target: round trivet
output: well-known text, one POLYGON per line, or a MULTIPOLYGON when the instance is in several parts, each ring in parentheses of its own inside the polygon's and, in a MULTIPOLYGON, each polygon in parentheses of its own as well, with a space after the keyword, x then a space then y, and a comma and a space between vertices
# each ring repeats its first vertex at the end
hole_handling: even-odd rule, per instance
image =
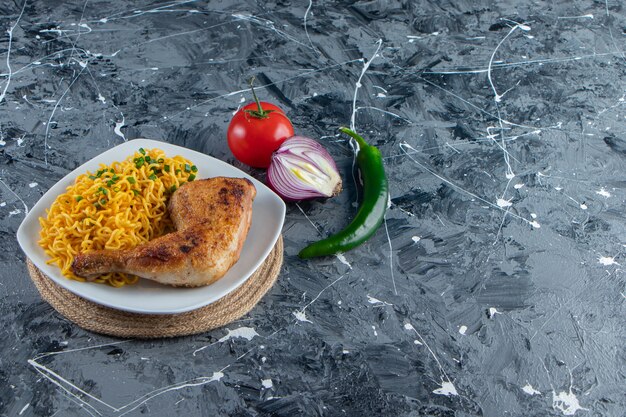
POLYGON ((278 277, 283 259, 283 240, 281 235, 276 244, 262 265, 238 288, 210 305, 188 312, 178 314, 158 315, 131 313, 103 306, 80 297, 61 287, 45 275, 29 259, 27 264, 29 273, 42 298, 61 314, 84 329, 98 333, 125 338, 156 338, 182 336, 200 333, 223 326, 241 317, 252 309, 273 285, 278 277))

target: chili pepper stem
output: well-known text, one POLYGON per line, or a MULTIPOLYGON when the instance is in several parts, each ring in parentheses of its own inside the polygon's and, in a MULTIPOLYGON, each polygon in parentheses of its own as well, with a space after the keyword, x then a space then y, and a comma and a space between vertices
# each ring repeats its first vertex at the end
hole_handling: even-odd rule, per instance
POLYGON ((359 148, 364 148, 370 145, 359 135, 357 133, 346 127, 342 127, 338 129, 344 133, 348 135, 357 141, 359 148))

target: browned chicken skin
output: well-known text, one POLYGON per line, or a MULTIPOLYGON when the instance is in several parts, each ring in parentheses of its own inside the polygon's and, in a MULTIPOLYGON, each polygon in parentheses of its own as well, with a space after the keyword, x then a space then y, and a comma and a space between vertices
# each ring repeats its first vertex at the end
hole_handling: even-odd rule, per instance
POLYGON ((71 267, 76 275, 91 279, 108 272, 121 272, 135 275, 164 284, 178 286, 196 286, 209 285, 223 276, 237 262, 251 223, 252 203, 256 195, 256 189, 248 179, 217 177, 183 184, 172 196, 168 208, 177 231, 160 237, 129 250, 101 250, 77 255, 71 267))

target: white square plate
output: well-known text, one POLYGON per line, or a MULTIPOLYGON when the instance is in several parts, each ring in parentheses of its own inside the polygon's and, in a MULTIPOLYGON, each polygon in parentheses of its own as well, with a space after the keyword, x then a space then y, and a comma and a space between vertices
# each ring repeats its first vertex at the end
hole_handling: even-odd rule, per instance
POLYGON ((275 244, 281 232, 286 210, 284 202, 276 194, 263 184, 240 170, 222 161, 195 151, 163 142, 146 139, 134 139, 117 146, 88 161, 67 175, 47 191, 30 211, 18 229, 17 236, 21 248, 38 268, 59 285, 77 295, 105 306, 125 311, 148 314, 170 314, 190 311, 204 306, 216 301, 231 292, 244 283, 266 258, 275 244), (193 288, 176 288, 158 284, 141 278, 137 284, 118 288, 114 288, 107 285, 75 281, 65 278, 57 266, 46 264, 48 257, 38 243, 41 228, 38 219, 46 216, 45 210, 50 207, 58 195, 64 193, 67 187, 73 184, 78 175, 87 171, 97 171, 100 163, 109 164, 115 161, 121 161, 140 148, 160 148, 169 156, 180 155, 192 161, 198 167, 197 178, 205 178, 219 176, 246 178, 253 182, 257 191, 253 206, 252 223, 239 260, 221 279, 209 286, 193 288))

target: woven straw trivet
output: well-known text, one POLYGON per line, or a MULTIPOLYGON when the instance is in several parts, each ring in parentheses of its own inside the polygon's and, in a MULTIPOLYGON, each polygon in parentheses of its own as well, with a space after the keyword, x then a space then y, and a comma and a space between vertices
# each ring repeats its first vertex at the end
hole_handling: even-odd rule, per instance
POLYGON ((46 276, 29 259, 27 263, 29 274, 43 299, 62 315, 84 329, 98 333, 125 338, 140 338, 144 339, 181 336, 202 333, 225 325, 243 316, 251 310, 274 284, 279 274, 283 259, 283 240, 281 235, 276 244, 262 265, 238 288, 210 305, 185 313, 166 315, 152 315, 127 312, 106 307, 82 298, 59 286, 46 276))

